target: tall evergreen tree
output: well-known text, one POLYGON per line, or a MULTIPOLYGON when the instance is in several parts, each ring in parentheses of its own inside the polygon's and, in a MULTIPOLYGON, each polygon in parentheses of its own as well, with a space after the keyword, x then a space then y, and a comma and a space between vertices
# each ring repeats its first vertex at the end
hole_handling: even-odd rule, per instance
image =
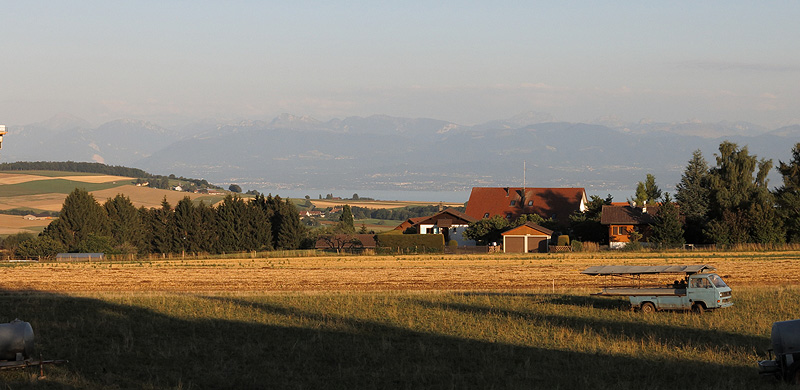
POLYGON ((175 252, 196 252, 200 250, 198 233, 199 229, 199 216, 196 212, 191 199, 187 196, 180 200, 176 205, 174 212, 174 233, 172 246, 175 252))
POLYGON ((344 205, 343 208, 342 213, 339 219, 339 227, 343 232, 351 234, 355 233, 354 220, 351 210, 350 205, 344 205))
POLYGON ((283 202, 278 202, 279 206, 275 215, 279 221, 278 234, 276 238, 275 249, 291 250, 300 248, 303 239, 306 235, 306 227, 301 223, 297 209, 288 198, 283 202))
POLYGON ((113 240, 113 245, 118 248, 128 246, 137 251, 141 248, 145 229, 139 212, 126 195, 118 194, 113 198, 107 200, 103 206, 108 216, 110 224, 110 233, 113 240))
POLYGON ((273 248, 272 229, 269 212, 253 201, 249 201, 245 210, 246 214, 246 223, 249 228, 247 240, 249 244, 248 250, 269 250, 273 248))
POLYGON ((54 239, 62 243, 71 251, 76 251, 91 235, 98 236, 110 236, 109 220, 105 211, 90 193, 84 189, 76 188, 66 197, 58 219, 53 221, 44 231, 43 235, 54 239))
POLYGON ((161 208, 154 208, 149 211, 149 224, 152 232, 150 246, 150 251, 154 253, 171 253, 175 251, 173 246, 175 233, 174 226, 174 213, 171 206, 165 197, 162 199, 161 208))
POLYGON ((709 199, 708 180, 707 178, 709 167, 700 150, 694 150, 692 159, 689 162, 679 182, 676 187, 677 192, 675 196, 681 213, 685 219, 685 237, 687 242, 697 244, 705 242, 704 230, 708 221, 709 199))
POLYGON ((655 217, 655 221, 652 227, 652 234, 651 238, 652 242, 662 248, 677 248, 682 246, 685 242, 683 225, 680 219, 680 215, 677 207, 672 201, 669 193, 665 193, 661 204, 655 217))
POLYGON ((633 199, 638 206, 648 205, 657 203, 661 196, 661 191, 656 184, 654 175, 647 173, 645 182, 638 182, 635 195, 633 199))
POLYGON ((787 163, 780 161, 777 169, 782 176, 783 183, 781 187, 777 188, 775 195, 777 200, 778 210, 786 228, 787 240, 793 243, 800 243, 800 142, 793 147, 791 160, 787 163))
POLYGON ((198 246, 198 250, 208 253, 218 253, 217 215, 215 210, 201 201, 194 210, 197 216, 198 229, 196 235, 196 241, 198 246))
POLYGON ((245 228, 242 223, 242 218, 243 210, 245 206, 241 198, 228 195, 217 208, 218 242, 218 250, 221 252, 234 252, 242 250, 242 239, 245 228))

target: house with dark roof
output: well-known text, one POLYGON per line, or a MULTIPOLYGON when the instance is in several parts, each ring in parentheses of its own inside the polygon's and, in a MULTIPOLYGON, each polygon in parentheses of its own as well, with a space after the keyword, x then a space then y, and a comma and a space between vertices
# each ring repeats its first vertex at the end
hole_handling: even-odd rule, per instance
POLYGON ((466 208, 466 214, 477 219, 489 218, 499 214, 509 220, 514 220, 524 214, 537 214, 546 219, 551 217, 561 226, 567 226, 569 222, 569 216, 576 212, 583 212, 587 210, 587 196, 584 188, 538 188, 506 187, 473 187, 466 208))
POLYGON ((653 205, 637 207, 633 204, 628 204, 624 205, 603 205, 600 225, 608 226, 609 246, 612 249, 619 249, 625 246, 630 240, 629 235, 631 231, 636 231, 641 234, 643 240, 647 239, 652 232, 651 226, 655 221, 655 216, 659 210, 659 205, 653 205))
POLYGON ((505 232, 501 233, 503 240, 503 253, 547 253, 548 249, 549 241, 552 237, 553 231, 531 222, 526 223, 526 224, 510 229, 505 232))
POLYGON ((403 233, 410 234, 416 234, 418 233, 417 229, 417 225, 422 221, 427 219, 430 217, 415 217, 409 218, 396 227, 395 226, 394 230, 398 230, 403 233))
POLYGON ((443 234, 446 246, 451 241, 456 241, 459 246, 473 246, 476 244, 474 240, 468 240, 463 237, 463 232, 470 224, 479 220, 452 208, 448 208, 417 222, 415 226, 418 234, 443 234))

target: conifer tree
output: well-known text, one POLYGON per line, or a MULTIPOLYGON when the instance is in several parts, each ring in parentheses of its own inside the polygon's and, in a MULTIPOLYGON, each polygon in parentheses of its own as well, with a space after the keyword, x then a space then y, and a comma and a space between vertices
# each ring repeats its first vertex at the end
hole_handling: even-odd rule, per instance
POLYGON ((344 205, 341 216, 340 215, 338 226, 341 231, 348 234, 352 234, 355 233, 354 220, 353 215, 351 209, 349 205, 344 205))
POLYGON ((150 228, 152 232, 151 240, 150 244, 151 252, 158 253, 172 253, 175 233, 174 224, 174 214, 171 206, 165 197, 162 199, 161 208, 155 208, 150 210, 149 215, 150 228))
POLYGON ((108 216, 110 224, 110 231, 113 245, 118 248, 128 246, 137 250, 142 246, 142 242, 145 230, 140 213, 132 203, 129 198, 122 194, 117 194, 114 198, 106 200, 104 208, 108 216))
POLYGON ((675 197, 681 213, 685 219, 685 237, 687 242, 697 244, 705 242, 704 230, 708 221, 709 201, 708 179, 707 178, 709 167, 700 150, 696 150, 682 175, 681 180, 676 187, 677 191, 675 197))
POLYGON ((280 203, 277 211, 275 214, 279 220, 278 235, 276 241, 275 249, 291 250, 300 248, 303 239, 306 235, 306 227, 301 223, 297 209, 288 198, 284 202, 280 203))
POLYGON ((196 241, 198 246, 198 250, 208 253, 218 253, 217 215, 215 209, 206 205, 202 200, 195 209, 197 216, 198 229, 196 235, 196 241))
POLYGON ((54 239, 63 244, 71 251, 76 251, 80 245, 92 235, 105 236, 110 236, 109 220, 105 211, 90 193, 84 189, 76 188, 66 197, 58 219, 53 221, 44 231, 43 235, 54 239))
POLYGON ((174 228, 175 234, 173 237, 173 247, 175 252, 195 252, 199 250, 198 234, 199 228, 199 217, 190 198, 187 196, 180 200, 176 205, 174 212, 174 228))
POLYGON ((655 221, 651 228, 653 229, 651 238, 652 242, 662 248, 676 248, 681 247, 684 243, 684 231, 678 209, 672 200, 668 192, 666 193, 655 217, 655 221))
POLYGON ((633 199, 639 207, 646 205, 655 204, 661 196, 661 191, 656 184, 654 175, 647 173, 645 182, 638 182, 635 195, 633 199))
POLYGON ((780 161, 777 169, 782 176, 783 184, 775 192, 779 212, 786 228, 786 235, 789 242, 796 243, 800 243, 800 142, 793 147, 791 160, 787 163, 780 161))
POLYGON ((241 242, 244 229, 241 217, 244 204, 241 198, 228 195, 217 208, 218 242, 218 251, 223 252, 234 252, 242 250, 241 242))

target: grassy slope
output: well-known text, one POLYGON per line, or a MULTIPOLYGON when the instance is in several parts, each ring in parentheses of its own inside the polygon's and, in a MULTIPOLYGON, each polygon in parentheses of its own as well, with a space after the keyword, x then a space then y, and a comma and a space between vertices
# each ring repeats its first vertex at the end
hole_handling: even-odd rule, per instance
POLYGON ((60 179, 52 179, 48 180, 39 180, 16 184, 0 185, 0 197, 21 196, 37 195, 47 193, 51 193, 68 194, 76 188, 83 188, 90 192, 108 189, 118 187, 125 183, 89 183, 60 179))

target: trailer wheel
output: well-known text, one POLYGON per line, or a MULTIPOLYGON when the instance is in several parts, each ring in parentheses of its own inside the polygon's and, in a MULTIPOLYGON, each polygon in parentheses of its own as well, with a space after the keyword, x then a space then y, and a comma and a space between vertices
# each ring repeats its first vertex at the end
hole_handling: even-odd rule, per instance
POLYGON ((795 362, 789 367, 788 372, 786 378, 786 382, 787 382, 793 385, 800 385, 800 362, 795 362))
POLYGON ((705 308, 703 304, 699 303, 696 303, 692 305, 692 312, 696 314, 703 314, 705 310, 705 308))
POLYGON ((655 313, 656 310, 654 304, 650 302, 646 302, 641 305, 641 309, 642 313, 655 313))

